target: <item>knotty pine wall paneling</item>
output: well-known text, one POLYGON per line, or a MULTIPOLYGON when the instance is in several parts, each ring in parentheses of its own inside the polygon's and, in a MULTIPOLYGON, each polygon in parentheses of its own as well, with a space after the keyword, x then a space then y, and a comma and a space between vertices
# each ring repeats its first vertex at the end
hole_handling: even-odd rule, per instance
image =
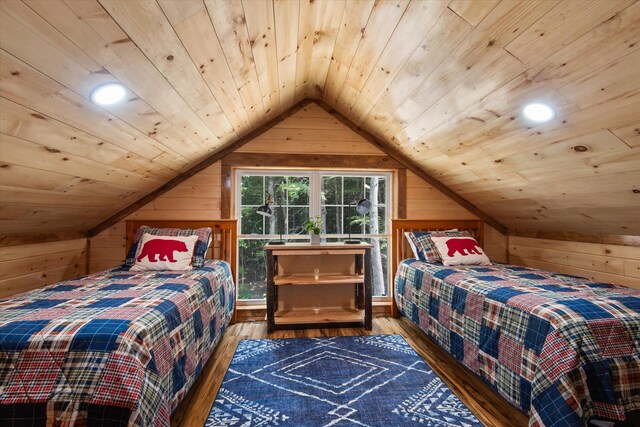
POLYGON ((87 273, 87 239, 76 239, 63 241, 4 247, 0 247, 0 298, 16 294, 87 273))
POLYGON ((210 167, 195 175, 161 196, 136 211, 123 220, 103 231, 91 239, 89 270, 93 272, 123 264, 125 257, 125 220, 197 220, 220 219, 221 175, 221 163, 217 162, 210 167))
POLYGON ((599 281, 618 283, 629 287, 640 288, 640 247, 564 241, 513 236, 509 236, 509 263, 533 267, 555 272, 586 277, 599 281))
MULTIPOLYGON (((411 172, 407 170, 407 219, 453 220, 469 220, 478 219, 475 215, 464 208, 411 172)), ((493 260, 499 262, 507 262, 507 240, 506 236, 488 225, 485 225, 484 244, 485 253, 493 260)))

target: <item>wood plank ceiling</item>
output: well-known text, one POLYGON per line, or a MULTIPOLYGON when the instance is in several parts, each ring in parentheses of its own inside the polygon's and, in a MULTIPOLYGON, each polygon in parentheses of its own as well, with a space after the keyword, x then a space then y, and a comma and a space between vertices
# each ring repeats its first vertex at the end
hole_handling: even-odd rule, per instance
POLYGON ((0 5, 0 234, 83 232, 304 99, 320 99, 359 126, 403 152, 446 185, 509 228, 640 235, 640 2, 631 0, 349 0, 1 0, 0 5), (89 101, 90 93, 100 83, 120 81, 130 90, 125 103, 100 108, 89 101), (528 123, 520 113, 524 103, 541 100, 555 106, 557 119, 544 124, 528 123))

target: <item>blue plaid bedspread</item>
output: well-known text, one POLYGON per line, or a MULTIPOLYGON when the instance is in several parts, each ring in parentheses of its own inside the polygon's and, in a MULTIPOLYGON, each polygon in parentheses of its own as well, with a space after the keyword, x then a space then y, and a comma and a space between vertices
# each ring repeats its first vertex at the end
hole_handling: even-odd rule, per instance
POLYGON ((185 272, 158 271, 134 272, 117 268, 81 277, 15 296, 0 301, 0 425, 47 425, 66 426, 99 425, 170 426, 170 415, 194 382, 228 325, 234 309, 234 285, 229 266, 226 262, 208 260, 204 267, 185 272))
POLYGON ((530 268, 508 265, 447 267, 410 259, 400 264, 395 280, 395 298, 401 312, 414 322, 447 351, 496 389, 506 399, 530 415, 529 426, 580 426, 593 417, 624 421, 626 412, 640 409, 640 291, 572 276, 552 273, 530 268))

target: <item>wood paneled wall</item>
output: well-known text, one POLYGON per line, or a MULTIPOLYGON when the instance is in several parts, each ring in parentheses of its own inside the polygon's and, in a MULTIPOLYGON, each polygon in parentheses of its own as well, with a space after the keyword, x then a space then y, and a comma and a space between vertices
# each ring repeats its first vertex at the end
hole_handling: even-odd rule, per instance
POLYGON ((341 122, 315 103, 310 103, 288 118, 237 150, 236 153, 258 153, 278 155, 305 154, 327 154, 355 156, 386 156, 383 152, 341 122))
POLYGON ((509 236, 509 263, 523 265, 561 273, 587 277, 595 280, 616 283, 640 289, 640 248, 636 247, 576 242, 509 236))
POLYGON ((490 227, 485 224, 484 235, 484 249, 489 258, 493 261, 500 262, 507 262, 508 258, 508 242, 507 237, 498 231, 490 227))
MULTIPOLYGON (((364 159, 374 156, 386 156, 383 152, 347 127, 316 104, 312 103, 274 127, 240 148, 234 153, 257 154, 269 156, 306 155, 310 154, 327 155, 359 156, 364 159)), ((212 166, 196 175, 129 216, 128 219, 221 219, 221 161, 212 166)), ((472 214, 412 173, 407 172, 407 214, 409 218, 438 219, 477 219, 472 214)), ((124 260, 124 220, 91 239, 90 271, 95 271, 121 264, 124 260)), ((485 231, 486 249, 489 256, 498 261, 506 261, 507 238, 488 226, 485 231)))
MULTIPOLYGON (((407 219, 452 220, 461 220, 478 219, 477 216, 470 212, 411 172, 407 170, 407 219)), ((507 240, 506 236, 489 226, 485 225, 485 237, 484 249, 488 256, 494 261, 503 262, 507 262, 507 240)))
MULTIPOLYGON (((125 219, 150 220, 197 220, 220 219, 221 177, 221 164, 218 162, 187 180, 130 215, 125 219)), ((89 270, 93 272, 112 267, 123 263, 125 258, 125 224, 124 219, 91 239, 89 270)))
POLYGON ((87 239, 77 239, 64 241, 5 247, 0 248, 0 298, 33 289, 83 274, 87 273, 87 239))

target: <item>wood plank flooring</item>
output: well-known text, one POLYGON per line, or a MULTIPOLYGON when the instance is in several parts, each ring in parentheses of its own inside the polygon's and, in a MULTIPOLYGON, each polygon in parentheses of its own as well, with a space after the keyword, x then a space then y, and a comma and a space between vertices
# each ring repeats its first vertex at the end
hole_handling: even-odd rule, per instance
POLYGON ((378 317, 373 319, 373 329, 369 331, 359 328, 318 329, 277 331, 271 334, 267 334, 266 322, 247 322, 235 324, 227 330, 201 375, 172 417, 172 426, 193 426, 202 427, 211 407, 239 340, 244 339, 279 338, 291 338, 384 334, 398 334, 404 337, 407 341, 451 389, 476 415, 487 426, 527 426, 527 418, 525 414, 509 404, 486 384, 434 343, 416 326, 405 318, 378 317))

